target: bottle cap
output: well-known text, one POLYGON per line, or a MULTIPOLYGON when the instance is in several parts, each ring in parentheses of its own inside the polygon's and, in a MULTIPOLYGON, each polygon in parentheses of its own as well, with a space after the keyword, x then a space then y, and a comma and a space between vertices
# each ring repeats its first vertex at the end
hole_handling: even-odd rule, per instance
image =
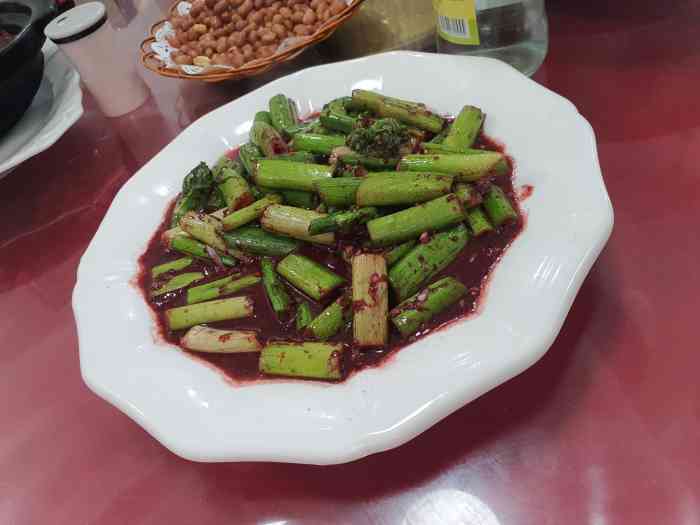
POLYGON ((65 12, 56 18, 45 27, 44 34, 56 44, 63 44, 81 39, 99 29, 105 22, 107 18, 105 6, 100 2, 89 2, 78 6, 65 12))

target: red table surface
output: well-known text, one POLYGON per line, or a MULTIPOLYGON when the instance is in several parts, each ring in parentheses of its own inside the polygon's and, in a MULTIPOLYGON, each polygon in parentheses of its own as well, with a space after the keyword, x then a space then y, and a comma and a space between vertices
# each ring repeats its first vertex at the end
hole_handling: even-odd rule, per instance
POLYGON ((700 102, 700 4, 696 2, 549 2, 551 50, 535 79, 573 101, 596 131, 604 177, 615 208, 616 224, 611 240, 588 277, 555 344, 537 365, 449 417, 403 447, 345 465, 327 467, 275 464, 195 464, 174 456, 125 416, 89 391, 80 378, 76 334, 70 301, 78 261, 121 184, 196 117, 274 77, 328 59, 322 46, 263 79, 220 85, 203 85, 167 80, 144 73, 154 97, 135 114, 107 120, 87 94, 85 115, 55 146, 22 165, 0 182, 0 186, 0 524, 145 524, 168 523, 304 524, 343 523, 418 524, 700 524, 700 401, 698 325, 700 279, 697 225, 700 218, 700 102))

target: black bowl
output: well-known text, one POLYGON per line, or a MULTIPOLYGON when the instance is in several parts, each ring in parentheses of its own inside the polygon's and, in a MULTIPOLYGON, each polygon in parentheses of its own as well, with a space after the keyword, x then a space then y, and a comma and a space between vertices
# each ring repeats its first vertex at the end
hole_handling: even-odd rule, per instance
POLYGON ((29 107, 39 88, 43 76, 44 58, 41 50, 45 40, 43 30, 56 13, 54 3, 47 0, 28 0, 12 1, 0 0, 0 28, 15 36, 9 43, 0 49, 0 136, 10 129, 23 115, 29 107))

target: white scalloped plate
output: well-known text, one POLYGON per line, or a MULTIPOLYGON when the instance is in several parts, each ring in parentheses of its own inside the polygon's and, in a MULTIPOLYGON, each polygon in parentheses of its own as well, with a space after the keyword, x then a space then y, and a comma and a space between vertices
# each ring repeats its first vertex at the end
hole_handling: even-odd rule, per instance
POLYGON ((614 214, 600 173, 593 130, 571 103, 496 60, 403 52, 395 52, 308 69, 273 82, 202 117, 183 132, 127 182, 119 192, 80 263, 73 301, 79 336, 81 368, 84 380, 96 393, 126 413, 174 453, 196 461, 275 461, 321 464, 342 463, 403 444, 465 404, 528 368, 544 354, 558 333, 583 280, 611 233, 614 214), (342 384, 295 381, 269 381, 239 386, 229 384, 219 373, 154 338, 155 323, 148 306, 131 281, 137 273, 137 260, 180 186, 186 168, 202 160, 213 163, 225 149, 245 142, 254 112, 266 106, 269 97, 282 91, 299 102, 303 113, 315 111, 332 98, 349 94, 353 88, 375 89, 394 96, 423 101, 440 112, 455 113, 466 103, 477 105, 487 112, 486 132, 504 143, 516 162, 516 185, 533 184, 535 193, 524 203, 528 224, 495 270, 482 313, 407 347, 380 368, 361 371, 342 384))
POLYGON ((79 74, 65 56, 57 51, 57 46, 48 39, 43 48, 45 59, 44 76, 38 91, 30 107, 18 123, 0 138, 0 178, 8 174, 16 166, 51 147, 83 114, 82 97, 79 74))

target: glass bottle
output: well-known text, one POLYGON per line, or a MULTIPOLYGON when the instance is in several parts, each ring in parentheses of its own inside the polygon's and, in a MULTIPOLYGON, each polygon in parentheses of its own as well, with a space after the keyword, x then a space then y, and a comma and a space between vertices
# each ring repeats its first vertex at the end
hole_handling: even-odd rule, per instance
POLYGON ((437 48, 440 53, 483 56, 500 59, 510 64, 528 76, 533 74, 542 63, 547 52, 548 42, 548 31, 544 0, 433 0, 437 18, 437 48))

